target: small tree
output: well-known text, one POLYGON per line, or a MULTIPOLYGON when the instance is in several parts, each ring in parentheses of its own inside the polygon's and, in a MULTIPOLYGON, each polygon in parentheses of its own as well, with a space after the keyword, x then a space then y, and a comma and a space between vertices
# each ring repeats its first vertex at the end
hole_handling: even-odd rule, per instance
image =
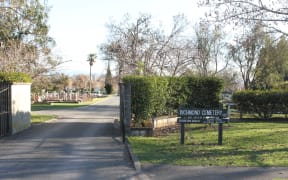
POLYGON ((105 89, 107 93, 107 94, 111 94, 113 92, 112 79, 112 74, 110 68, 110 62, 108 62, 107 73, 106 72, 105 83, 105 89))
POLYGON ((113 92, 113 88, 112 84, 108 83, 106 84, 105 85, 105 89, 107 94, 111 94, 113 92))

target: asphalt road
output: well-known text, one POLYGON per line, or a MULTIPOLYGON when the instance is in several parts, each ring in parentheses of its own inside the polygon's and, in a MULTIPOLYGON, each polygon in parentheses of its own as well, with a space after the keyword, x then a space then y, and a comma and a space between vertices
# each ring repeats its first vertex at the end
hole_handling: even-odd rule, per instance
POLYGON ((43 111, 37 113, 44 114, 56 114, 59 118, 56 120, 38 125, 34 125, 29 129, 16 135, 0 139, 0 180, 12 179, 15 180, 19 179, 24 180, 28 179, 43 180, 49 179, 54 180, 63 180, 67 179, 71 180, 108 179, 138 179, 137 174, 132 164, 125 147, 121 141, 119 131, 115 129, 113 125, 114 119, 119 117, 119 97, 113 97, 91 106, 74 109, 57 111, 43 111))

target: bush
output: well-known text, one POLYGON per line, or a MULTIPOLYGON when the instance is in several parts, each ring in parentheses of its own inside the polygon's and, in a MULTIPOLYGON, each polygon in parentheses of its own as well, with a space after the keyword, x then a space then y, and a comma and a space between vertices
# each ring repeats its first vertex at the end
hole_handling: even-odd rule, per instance
POLYGON ((220 93, 223 88, 223 80, 213 77, 200 77, 186 76, 184 77, 173 77, 169 78, 169 93, 170 97, 169 97, 167 106, 171 109, 177 110, 179 107, 194 108, 202 108, 217 107, 221 106, 219 102, 220 100, 220 93))
POLYGON ((131 110, 134 116, 134 120, 138 122, 139 122, 143 121, 147 119, 151 116, 153 112, 152 101, 152 95, 153 97, 152 90, 152 82, 142 77, 136 77, 128 76, 130 77, 126 77, 122 80, 126 83, 130 83, 131 85, 131 101, 132 99, 131 106, 131 110))
POLYGON ((0 83, 11 83, 15 82, 13 83, 20 82, 31 83, 32 81, 31 77, 28 74, 16 72, 8 72, 10 73, 4 72, 0 72, 0 83))
POLYGON ((260 118, 262 118, 266 119, 271 118, 273 113, 283 113, 287 114, 288 106, 288 91, 276 90, 267 91, 255 90, 248 90, 246 91, 239 91, 233 94, 233 101, 238 104, 237 105, 240 112, 247 113, 257 113, 260 118))
POLYGON ((203 77, 205 78, 197 77, 188 77, 187 83, 188 93, 186 101, 186 106, 190 108, 212 108, 219 107, 221 106, 220 101, 220 95, 221 91, 223 88, 223 81, 217 78, 211 77, 203 77))
POLYGON ((166 113, 167 113, 166 103, 168 95, 167 90, 168 86, 168 82, 167 79, 153 76, 151 77, 131 76, 127 76, 123 79, 125 83, 130 83, 131 85, 131 98, 132 100, 131 105, 131 109, 134 116, 134 120, 137 122, 142 122, 150 118, 153 114, 158 115, 162 115, 166 113))

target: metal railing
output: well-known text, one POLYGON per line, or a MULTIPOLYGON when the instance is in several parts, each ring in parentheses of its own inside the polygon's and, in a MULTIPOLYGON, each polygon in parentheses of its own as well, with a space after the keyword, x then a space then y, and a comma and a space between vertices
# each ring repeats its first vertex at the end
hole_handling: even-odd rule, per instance
POLYGON ((3 136, 10 134, 10 130, 11 130, 10 126, 11 106, 11 86, 8 84, 0 84, 0 137, 3 136))

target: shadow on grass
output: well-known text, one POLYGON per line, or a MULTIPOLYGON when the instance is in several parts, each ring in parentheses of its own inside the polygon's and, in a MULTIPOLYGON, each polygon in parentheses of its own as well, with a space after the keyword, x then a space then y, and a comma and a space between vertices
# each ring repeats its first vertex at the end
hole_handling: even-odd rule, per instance
MULTIPOLYGON (((260 167, 281 166, 278 164, 274 164, 266 163, 262 156, 265 155, 269 156, 275 153, 287 153, 288 149, 287 147, 281 148, 258 150, 249 150, 233 149, 227 150, 219 149, 202 149, 198 151, 192 148, 190 149, 190 153, 185 150, 179 152, 178 147, 172 147, 168 148, 164 146, 155 145, 152 151, 149 151, 147 147, 144 149, 148 152, 138 152, 137 155, 140 160, 144 162, 149 162, 157 164, 168 164, 173 165, 179 164, 179 160, 185 161, 187 162, 181 165, 195 165, 200 166, 198 165, 211 166, 251 166, 260 167), (236 162, 240 160, 236 158, 241 158, 246 163, 236 162), (220 163, 216 161, 223 161, 222 158, 226 159, 226 162, 222 162, 220 163), (188 162, 191 161, 191 163, 188 162)), ((210 146, 210 148, 214 145, 212 144, 202 144, 200 145, 192 145, 196 149, 200 146, 204 147, 210 146)), ((287 162, 284 166, 288 166, 287 162)))
POLYGON ((150 163, 161 164, 202 165, 207 166, 211 165, 216 166, 255 166, 259 167, 280 166, 288 166, 288 162, 287 158, 288 153, 287 138, 287 126, 286 121, 283 125, 276 123, 273 127, 270 121, 271 125, 264 123, 263 125, 256 123, 253 127, 253 123, 246 125, 239 123, 232 124, 231 129, 224 130, 223 135, 223 146, 217 146, 218 132, 212 128, 207 130, 205 125, 192 126, 185 134, 185 145, 180 145, 180 133, 176 135, 176 134, 160 139, 152 138, 154 139, 135 139, 134 143, 137 155, 141 161, 150 163))

